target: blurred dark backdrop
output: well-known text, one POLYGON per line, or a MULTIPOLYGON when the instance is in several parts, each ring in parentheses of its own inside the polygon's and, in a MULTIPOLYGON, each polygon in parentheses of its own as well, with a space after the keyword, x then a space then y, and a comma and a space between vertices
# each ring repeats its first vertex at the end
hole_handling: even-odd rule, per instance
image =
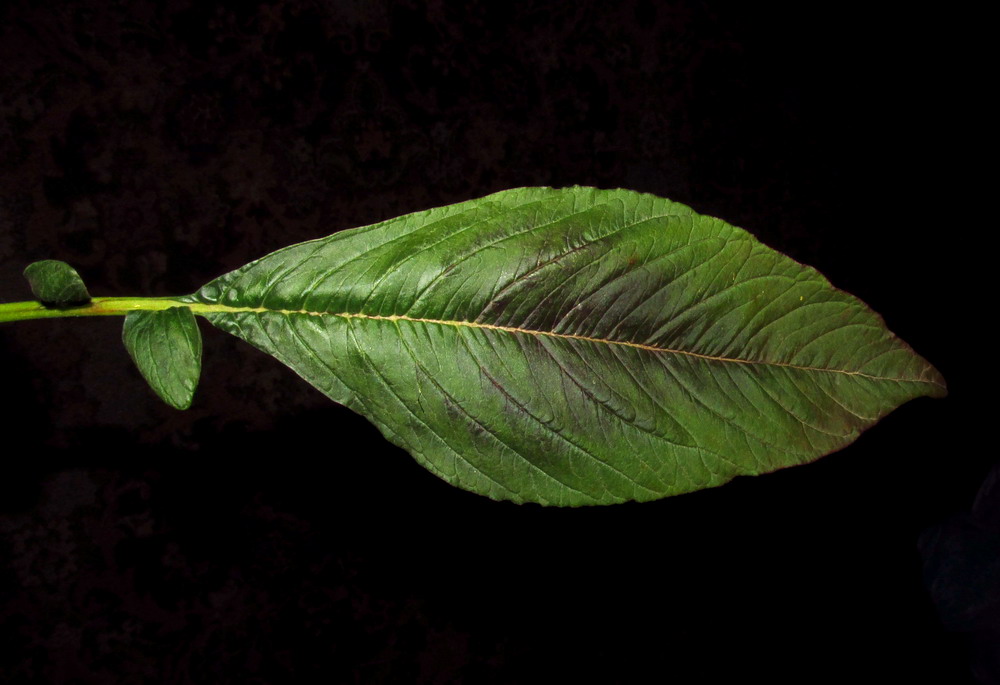
POLYGON ((571 511, 497 503, 448 487, 385 442, 367 422, 328 401, 274 360, 206 325, 203 383, 189 412, 174 412, 149 392, 122 348, 118 320, 55 320, 1 326, 4 475, 0 485, 0 672, 5 682, 343 683, 723 682, 757 676, 772 682, 975 682, 987 682, 993 642, 988 580, 966 593, 952 591, 995 559, 994 539, 966 514, 994 456, 971 441, 980 411, 969 397, 983 374, 960 343, 965 325, 955 303, 971 296, 957 239, 973 222, 962 215, 973 96, 962 17, 874 8, 867 4, 723 7, 701 2, 217 2, 17 2, 0 8, 0 301, 30 298, 20 272, 32 259, 59 258, 76 266, 95 295, 177 295, 281 246, 405 213, 526 185, 625 187, 666 196, 741 226, 870 303, 894 331, 946 374, 952 397, 906 404, 846 450, 811 465, 651 504, 571 511), (964 541, 969 529, 985 539, 971 562, 964 541))

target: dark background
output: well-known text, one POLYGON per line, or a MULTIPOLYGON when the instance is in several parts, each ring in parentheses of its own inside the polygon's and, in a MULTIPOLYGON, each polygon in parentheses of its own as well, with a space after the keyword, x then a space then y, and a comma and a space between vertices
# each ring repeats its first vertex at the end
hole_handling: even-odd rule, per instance
POLYGON ((274 360, 206 325, 203 383, 189 412, 172 411, 152 396, 120 345, 120 320, 53 320, 0 326, 4 475, 0 482, 0 671, 3 682, 337 683, 728 682, 732 680, 949 683, 988 682, 997 644, 997 498, 984 489, 975 516, 968 513, 995 457, 973 440, 987 413, 971 397, 983 378, 959 304, 988 296, 966 278, 965 239, 983 225, 967 211, 969 159, 977 157, 973 114, 979 107, 968 32, 977 18, 841 4, 728 8, 699 2, 275 2, 7 2, 0 10, 0 301, 30 299, 20 271, 32 260, 55 257, 74 264, 96 295, 178 295, 278 247, 406 213, 524 185, 625 187, 669 197, 746 228, 770 246, 816 268, 883 314, 890 328, 944 372, 953 394, 944 401, 919 400, 902 407, 848 448, 811 465, 651 504, 568 510, 497 503, 450 487, 424 471, 362 419, 328 401, 274 360))

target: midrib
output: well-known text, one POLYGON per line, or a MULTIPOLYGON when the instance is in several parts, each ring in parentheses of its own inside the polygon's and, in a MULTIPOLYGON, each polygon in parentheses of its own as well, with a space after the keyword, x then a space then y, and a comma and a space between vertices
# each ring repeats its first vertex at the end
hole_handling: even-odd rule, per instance
POLYGON ((192 312, 200 315, 234 313, 266 313, 286 315, 334 316, 340 318, 395 322, 401 321, 422 324, 486 330, 568 340, 575 340, 607 345, 613 345, 663 354, 679 355, 713 362, 786 368, 810 372, 832 373, 881 381, 926 383, 937 385, 931 380, 880 376, 853 370, 809 366, 765 360, 756 360, 703 354, 686 350, 669 348, 632 342, 549 331, 465 321, 435 319, 395 315, 388 316, 346 312, 338 313, 303 310, 275 309, 260 307, 238 307, 221 304, 191 302, 182 304, 191 308, 192 312))

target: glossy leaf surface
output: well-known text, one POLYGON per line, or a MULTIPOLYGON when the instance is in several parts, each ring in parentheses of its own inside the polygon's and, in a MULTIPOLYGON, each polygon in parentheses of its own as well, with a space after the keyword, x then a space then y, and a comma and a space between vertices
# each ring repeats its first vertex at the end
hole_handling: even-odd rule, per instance
POLYGON ((123 343, 141 373, 158 396, 168 404, 178 409, 187 409, 191 404, 201 371, 202 341, 195 317, 188 307, 174 307, 160 311, 134 311, 126 316, 123 329, 123 343))
POLYGON ((91 297, 82 279, 74 268, 65 262, 54 260, 45 260, 31 263, 24 271, 24 275, 28 281, 34 296, 41 302, 47 306, 58 307, 65 307, 81 305, 90 301, 91 297))
POLYGON ((282 249, 206 285, 188 300, 204 305, 210 322, 280 359, 328 396, 371 419, 388 439, 408 450, 423 465, 452 484, 495 498, 560 505, 600 504, 653 499, 725 483, 737 475, 758 474, 810 461, 844 446, 896 406, 920 395, 944 396, 945 384, 937 371, 885 328, 881 319, 856 298, 832 287, 822 275, 763 245, 745 231, 662 198, 621 190, 523 188, 395 219, 282 249))

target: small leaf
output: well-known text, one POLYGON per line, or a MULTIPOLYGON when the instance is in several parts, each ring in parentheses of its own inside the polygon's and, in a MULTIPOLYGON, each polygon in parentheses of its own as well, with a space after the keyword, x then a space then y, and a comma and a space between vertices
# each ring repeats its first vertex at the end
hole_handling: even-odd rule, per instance
POLYGON ((30 264, 24 271, 24 275, 28 281, 34 296, 46 306, 55 307, 65 307, 82 305, 88 303, 91 297, 82 279, 74 268, 65 262, 54 260, 44 260, 30 264))
POLYGON ((189 298, 211 322, 279 359, 328 396, 368 417, 388 439, 409 451, 425 467, 452 484, 497 499, 560 505, 601 504, 666 497, 814 460, 847 445, 894 408, 915 397, 946 395, 945 382, 937 370, 888 330, 881 318, 856 298, 832 286, 821 274, 763 245, 746 231, 669 200, 625 190, 522 188, 401 217, 279 250, 213 281, 189 298))
POLYGON ((126 316, 123 331, 123 341, 129 353, 141 373, 158 396, 168 404, 178 409, 187 409, 191 404, 200 375, 202 346, 200 332, 191 310, 186 307, 174 307, 161 311, 141 311, 131 312, 126 316))

